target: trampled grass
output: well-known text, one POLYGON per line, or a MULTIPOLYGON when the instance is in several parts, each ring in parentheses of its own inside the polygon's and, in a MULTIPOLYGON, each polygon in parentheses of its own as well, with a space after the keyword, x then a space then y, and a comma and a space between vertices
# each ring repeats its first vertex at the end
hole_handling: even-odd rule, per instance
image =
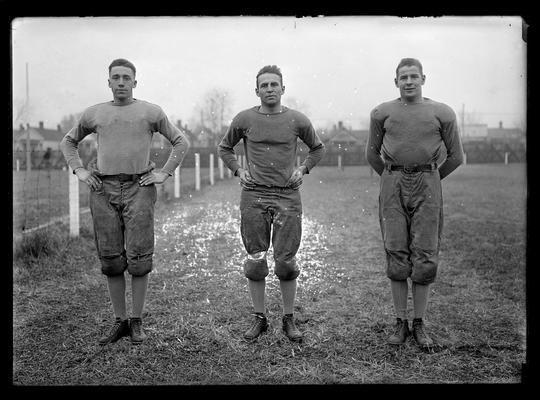
MULTIPOLYGON (((140 346, 132 346, 127 338, 101 349, 96 343, 100 325, 112 317, 104 276, 100 273, 92 238, 90 219, 84 219, 81 237, 61 240, 55 253, 15 259, 13 295, 13 384, 18 385, 202 385, 406 383, 519 383, 525 355, 525 207, 526 191, 524 164, 463 166, 443 181, 445 220, 439 275, 431 289, 426 324, 438 345, 428 351, 419 349, 411 339, 399 349, 386 344, 394 319, 377 214, 378 180, 366 167, 348 167, 343 171, 330 167, 318 167, 303 179, 303 238, 298 257, 301 266, 295 315, 300 329, 306 333, 303 344, 292 344, 281 334, 281 302, 278 279, 271 274, 267 280, 267 302, 270 330, 253 344, 241 338, 250 321, 251 305, 246 281, 242 273, 243 252, 239 232, 239 187, 236 180, 216 180, 216 185, 177 200, 158 203, 156 211, 156 252, 144 319, 149 339, 140 346)), ((67 228, 57 228, 52 234, 67 237, 67 228)))

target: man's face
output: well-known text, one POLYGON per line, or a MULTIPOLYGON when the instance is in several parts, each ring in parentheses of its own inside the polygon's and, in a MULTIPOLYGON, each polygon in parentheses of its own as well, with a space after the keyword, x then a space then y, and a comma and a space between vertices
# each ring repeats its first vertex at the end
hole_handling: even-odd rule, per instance
POLYGON ((401 98, 409 100, 419 100, 422 96, 422 86, 425 82, 425 75, 421 74, 419 67, 415 66, 404 66, 399 68, 397 76, 395 80, 396 87, 398 87, 400 91, 401 98))
POLYGON ((133 70, 131 68, 123 66, 112 66, 109 76, 108 83, 112 91, 114 98, 118 100, 123 100, 128 99, 132 97, 133 88, 135 88, 137 83, 135 79, 133 70))
POLYGON ((272 73, 263 73, 258 78, 258 86, 256 89, 256 93, 258 97, 260 97, 262 103, 271 106, 281 103, 281 97, 284 92, 285 88, 281 83, 281 79, 279 75, 272 73))

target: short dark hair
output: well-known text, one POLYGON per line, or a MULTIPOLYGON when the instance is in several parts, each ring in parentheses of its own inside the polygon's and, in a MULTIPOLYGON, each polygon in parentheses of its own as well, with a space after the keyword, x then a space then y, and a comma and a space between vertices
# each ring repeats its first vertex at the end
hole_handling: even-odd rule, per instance
POLYGON ((136 69, 134 65, 134 64, 127 60, 122 58, 117 59, 113 60, 109 66, 109 75, 110 73, 112 68, 116 66, 124 66, 129 68, 133 71, 134 77, 136 74, 136 69))
POLYGON ((398 76, 398 72, 401 67, 406 66, 417 66, 419 69, 421 74, 423 75, 423 69, 422 65, 419 60, 418 60, 414 58, 403 58, 399 63, 396 69, 396 77, 398 76))
POLYGON ((263 74, 266 73, 271 73, 275 74, 279 76, 281 81, 281 85, 283 86, 283 79, 281 71, 279 67, 275 65, 267 65, 262 68, 259 71, 256 76, 256 86, 258 89, 258 77, 263 74))

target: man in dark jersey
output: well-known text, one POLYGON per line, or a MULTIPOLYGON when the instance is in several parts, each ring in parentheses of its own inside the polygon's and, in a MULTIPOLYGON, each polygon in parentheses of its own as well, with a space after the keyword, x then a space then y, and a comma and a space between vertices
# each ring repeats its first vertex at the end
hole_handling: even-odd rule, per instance
POLYGON ((400 98, 380 104, 371 113, 369 137, 365 152, 368 162, 380 176, 379 217, 387 264, 387 275, 391 283, 391 289, 396 316, 396 325, 393 333, 388 340, 391 344, 402 344, 410 334, 407 316, 408 278, 412 281, 413 317, 412 334, 418 344, 423 347, 432 345, 433 341, 427 334, 423 320, 428 302, 429 285, 435 280, 438 264, 438 255, 443 223, 443 205, 441 181, 463 162, 463 152, 454 111, 446 105, 422 96, 422 85, 426 82, 421 63, 417 59, 405 58, 397 65, 395 83, 400 92, 400 98), (442 165, 436 164, 443 159, 442 165))
POLYGON ((295 257, 301 241, 302 207, 299 189, 303 175, 308 173, 322 159, 325 149, 307 117, 301 113, 281 105, 281 97, 285 90, 280 69, 274 65, 263 67, 256 76, 256 93, 262 104, 240 112, 233 120, 226 134, 218 146, 218 152, 227 167, 239 177, 242 188, 240 204, 241 220, 241 236, 247 255, 243 268, 247 278, 254 309, 254 321, 243 337, 251 341, 267 330, 268 325, 265 313, 265 279, 269 272, 266 255, 272 241, 274 262, 274 272, 279 279, 283 305, 282 328, 287 337, 294 341, 301 341, 302 335, 295 325, 293 313, 299 270, 295 257), (302 140, 309 148, 309 153, 301 165, 295 168, 298 139, 302 140), (235 156, 234 147, 242 138, 247 164, 247 168, 241 168, 235 156))
POLYGON ((61 142, 61 149, 74 174, 90 188, 90 208, 93 221, 96 246, 102 273, 107 276, 108 290, 116 319, 99 340, 101 346, 116 341, 125 336, 130 336, 132 343, 139 344, 147 338, 142 328, 142 315, 147 292, 148 274, 153 268, 152 260, 154 249, 154 207, 157 195, 155 184, 163 183, 181 163, 189 147, 186 137, 172 124, 159 106, 132 97, 137 83, 135 79, 136 69, 132 63, 124 59, 116 59, 110 64, 108 84, 112 91, 113 100, 92 106, 85 110, 77 123, 65 136, 61 142), (169 140, 173 147, 168 159, 161 170, 154 169, 154 163, 150 161, 150 150, 154 132, 159 132, 169 140), (97 159, 84 168, 78 153, 78 143, 91 133, 97 134, 97 159), (126 288, 125 273, 126 269, 132 279, 132 315, 128 321, 126 309, 126 288))

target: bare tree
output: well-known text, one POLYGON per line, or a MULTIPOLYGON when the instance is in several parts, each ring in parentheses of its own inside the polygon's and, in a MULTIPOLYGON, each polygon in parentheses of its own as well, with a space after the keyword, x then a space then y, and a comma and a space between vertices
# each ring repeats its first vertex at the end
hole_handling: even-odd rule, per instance
POLYGON ((16 125, 23 124, 21 125, 26 125, 26 123, 30 123, 29 118, 30 112, 30 108, 26 101, 19 100, 15 100, 13 104, 13 123, 16 125))
POLYGON ((197 108, 198 114, 199 114, 200 126, 204 128, 211 133, 211 146, 217 146, 223 134, 226 127, 225 124, 229 117, 231 112, 232 101, 229 93, 225 90, 217 88, 213 88, 205 94, 201 103, 197 108))
POLYGON ((60 124, 62 131, 63 132, 67 132, 76 125, 79 119, 82 114, 81 112, 78 113, 74 114, 70 114, 62 117, 60 124))

